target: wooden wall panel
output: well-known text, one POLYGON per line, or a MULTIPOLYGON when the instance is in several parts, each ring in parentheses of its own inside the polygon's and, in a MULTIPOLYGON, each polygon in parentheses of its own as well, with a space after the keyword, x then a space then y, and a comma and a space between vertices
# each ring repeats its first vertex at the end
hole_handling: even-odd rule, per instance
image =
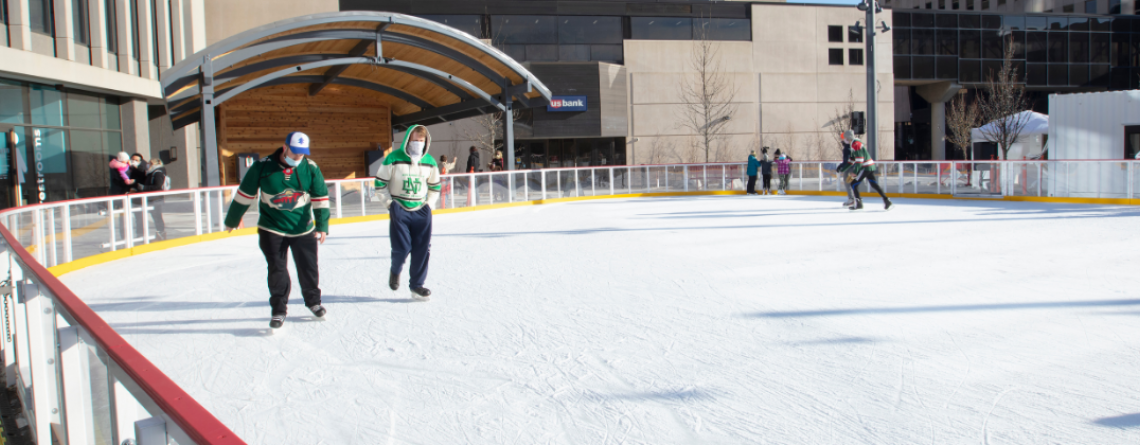
POLYGON ((251 90, 220 105, 218 113, 218 136, 223 184, 238 184, 236 154, 256 153, 263 157, 268 156, 282 146, 288 133, 301 130, 311 137, 311 157, 320 167, 327 179, 338 179, 368 176, 364 153, 381 145, 387 148, 391 146, 390 108, 383 95, 366 90, 332 84, 316 96, 308 96, 309 84, 280 86, 251 90))

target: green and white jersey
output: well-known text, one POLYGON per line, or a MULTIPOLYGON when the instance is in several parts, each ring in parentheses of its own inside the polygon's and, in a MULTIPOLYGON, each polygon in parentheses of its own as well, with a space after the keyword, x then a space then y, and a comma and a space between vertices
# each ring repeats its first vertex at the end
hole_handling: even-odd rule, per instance
POLYGON ((273 154, 253 164, 243 178, 226 216, 225 223, 226 227, 237 227, 248 208, 255 200, 259 201, 258 228, 278 235, 293 237, 308 234, 315 231, 327 233, 330 214, 328 191, 323 175, 316 163, 307 157, 296 167, 289 167, 278 162, 283 151, 279 150, 273 154))
POLYGON ((407 129, 403 145, 398 150, 394 150, 385 158, 374 183, 377 192, 385 197, 385 203, 394 201, 408 211, 417 211, 425 205, 434 207, 441 190, 440 172, 436 161, 428 154, 431 140, 430 133, 426 137, 423 155, 415 158, 409 156, 405 149, 412 132, 420 125, 415 125, 407 129))

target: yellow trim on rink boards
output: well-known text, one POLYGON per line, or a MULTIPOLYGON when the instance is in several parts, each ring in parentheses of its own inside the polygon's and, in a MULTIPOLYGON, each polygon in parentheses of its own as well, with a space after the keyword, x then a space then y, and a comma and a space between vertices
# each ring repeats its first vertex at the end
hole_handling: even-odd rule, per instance
MULTIPOLYGON (((218 232, 156 242, 90 256, 48 268, 51 273, 58 277, 70 272, 140 254, 225 238, 256 234, 257 227, 236 229, 232 233, 218 232)), ((610 199, 658 197, 736 195, 745 195, 744 191, 697 191, 688 192, 640 193, 561 198, 433 210, 436 215, 558 203, 610 199)), ((899 198, 1028 202, 1109 205, 1140 205, 1140 199, 1082 198, 1037 197, 1010 196, 998 198, 967 197, 931 194, 901 194, 887 193, 889 197, 899 198)), ((330 219, 329 226, 383 220, 388 220, 388 214, 372 215, 330 219)), ((846 192, 818 191, 787 191, 788 195, 815 196, 831 196, 846 197, 846 192)))

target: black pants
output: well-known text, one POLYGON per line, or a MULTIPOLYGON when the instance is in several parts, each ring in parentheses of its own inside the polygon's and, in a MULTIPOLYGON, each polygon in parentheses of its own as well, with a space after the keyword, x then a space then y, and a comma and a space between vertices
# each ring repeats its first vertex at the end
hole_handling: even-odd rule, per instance
POLYGON ((399 274, 410 252, 412 261, 409 266, 410 276, 409 287, 413 289, 423 287, 427 275, 430 256, 430 244, 432 232, 432 215, 430 207, 426 205, 413 212, 406 211, 399 203, 393 202, 389 209, 390 219, 391 273, 399 274))
POLYGON ((154 229, 158 232, 165 232, 165 225, 163 217, 163 209, 164 201, 153 201, 148 204, 154 209, 149 212, 154 222, 154 229))
POLYGON ((268 268, 268 285, 270 292, 269 301, 273 315, 286 314, 288 301, 291 290, 291 282, 287 268, 287 253, 291 249, 306 307, 321 304, 321 292, 319 288, 318 251, 318 241, 313 233, 294 237, 285 237, 259 229, 259 245, 266 259, 268 268))
POLYGON ((766 191, 770 191, 771 187, 771 174, 763 174, 762 177, 763 185, 763 189, 766 191))
POLYGON ((753 175, 748 176, 748 180, 746 192, 748 194, 754 194, 756 193, 755 189, 755 185, 757 180, 757 176, 753 175))
POLYGON ((868 181, 873 189, 877 191, 884 200, 888 200, 886 194, 878 183, 873 171, 865 169, 856 177, 856 180, 851 185, 851 189, 855 199, 861 199, 859 191, 859 187, 864 179, 868 181))

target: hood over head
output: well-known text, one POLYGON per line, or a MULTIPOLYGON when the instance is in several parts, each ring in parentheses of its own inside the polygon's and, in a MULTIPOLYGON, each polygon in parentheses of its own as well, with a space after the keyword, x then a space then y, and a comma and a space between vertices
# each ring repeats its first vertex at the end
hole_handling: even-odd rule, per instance
POLYGON ((421 125, 413 125, 406 130, 404 139, 400 149, 410 158, 417 160, 427 155, 429 151, 431 140, 431 135, 427 128, 421 125), (422 129, 425 135, 424 146, 422 152, 414 155, 408 151, 408 145, 411 140, 411 135, 419 129, 422 129))

